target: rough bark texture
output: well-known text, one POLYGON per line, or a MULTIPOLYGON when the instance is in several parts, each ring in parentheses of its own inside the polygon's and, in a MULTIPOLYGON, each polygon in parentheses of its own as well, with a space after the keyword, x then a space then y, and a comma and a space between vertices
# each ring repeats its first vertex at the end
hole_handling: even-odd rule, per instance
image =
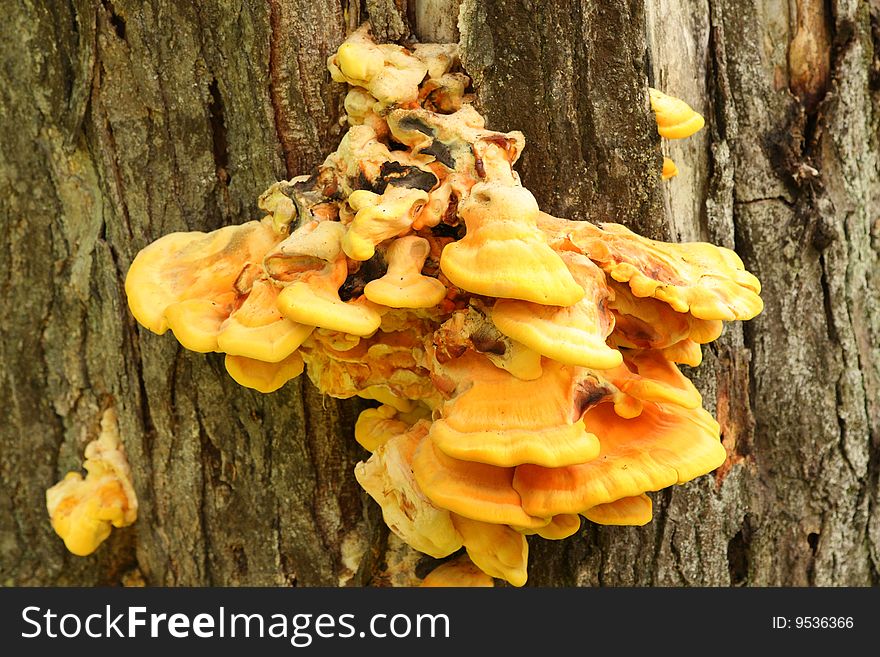
POLYGON ((643 528, 585 527, 565 542, 531 541, 530 585, 880 585, 880 4, 875 0, 578 0, 570 2, 461 1, 402 0, 182 3, 169 0, 22 0, 6 12, 0 51, 0 277, 6 309, 0 324, 0 478, 0 583, 18 585, 87 585, 142 580, 163 585, 382 585, 417 558, 388 536, 375 505, 358 489, 351 468, 364 455, 351 436, 359 404, 324 398, 303 378, 268 396, 240 388, 226 376, 220 356, 194 354, 137 326, 127 311, 122 282, 137 250, 168 231, 209 229, 257 217, 255 199, 272 181, 309 170, 340 139, 341 86, 330 82, 323 63, 349 30, 369 15, 380 38, 460 38, 462 56, 493 129, 523 129, 528 143, 519 171, 545 210, 572 218, 618 221, 654 238, 707 240, 735 248, 763 283, 766 310, 750 323, 729 326, 693 375, 721 424, 730 459, 716 474, 654 495, 655 521, 643 528), (115 532, 93 557, 68 555, 45 517, 44 489, 77 467, 107 405, 116 406, 141 506, 136 525, 115 532), (663 143, 682 173, 666 185, 659 182, 661 148, 646 101, 648 83, 686 99, 707 117, 707 129, 684 143, 663 143))

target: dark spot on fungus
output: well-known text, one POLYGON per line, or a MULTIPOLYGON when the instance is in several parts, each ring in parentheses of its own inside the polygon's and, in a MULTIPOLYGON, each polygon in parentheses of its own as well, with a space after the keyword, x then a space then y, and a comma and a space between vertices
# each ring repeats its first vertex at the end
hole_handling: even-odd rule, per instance
POLYGON ((475 350, 481 353, 489 353, 497 355, 504 355, 507 350, 507 346, 504 341, 492 335, 479 332, 471 335, 471 341, 475 350))
POLYGON ((366 190, 376 192, 373 182, 368 179, 363 170, 359 170, 356 178, 351 185, 352 189, 357 190, 366 190))
POLYGON ((286 195, 291 196, 291 193, 304 193, 309 191, 313 191, 316 189, 320 171, 316 168, 306 180, 302 181, 298 181, 291 184, 284 182, 281 185, 281 191, 286 195))
POLYGON ((374 186, 374 191, 380 194, 384 192, 389 183, 399 187, 417 189, 427 192, 434 188, 438 181, 437 177, 432 173, 415 166, 405 166, 393 161, 389 161, 382 164, 379 177, 374 186))
POLYGON ((576 417, 580 417, 588 410, 609 396, 610 391, 607 387, 600 385, 596 379, 589 378, 579 383, 575 392, 574 405, 576 412, 576 417))
POLYGON ((436 160, 451 170, 455 168, 456 162, 448 146, 435 138, 430 145, 423 148, 419 151, 420 153, 434 156, 436 160))
MULTIPOLYGON (((457 213, 459 202, 458 195, 452 194, 443 217, 441 218, 442 222, 451 226, 457 226, 461 223, 457 213)), ((461 233, 458 237, 463 237, 465 233, 461 233)))
POLYGON ((362 295, 364 287, 371 281, 380 278, 385 275, 387 268, 387 264, 382 254, 377 250, 373 257, 368 260, 361 263, 359 268, 350 274, 343 283, 338 292, 339 296, 342 301, 348 301, 362 295))
POLYGON ((398 122, 398 126, 403 130, 414 130, 426 135, 434 137, 434 130, 420 119, 413 116, 406 116, 398 122))
POLYGON ((475 161, 475 170, 480 178, 485 178, 486 174, 484 165, 483 161, 472 148, 472 151, 474 155, 475 161))
POLYGON ((437 237, 448 237, 458 241, 463 235, 462 226, 458 225, 451 225, 448 223, 440 223, 436 226, 431 228, 431 232, 437 237))

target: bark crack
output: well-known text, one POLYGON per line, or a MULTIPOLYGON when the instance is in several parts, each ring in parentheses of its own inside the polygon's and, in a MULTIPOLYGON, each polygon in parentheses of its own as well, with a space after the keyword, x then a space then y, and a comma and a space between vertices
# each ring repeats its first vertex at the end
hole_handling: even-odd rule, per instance
POLYGON ((113 177, 113 181, 115 186, 116 200, 130 235, 132 232, 131 227, 132 223, 125 197, 124 188, 120 164, 118 159, 116 142, 111 122, 102 108, 98 113, 98 123, 101 127, 106 145, 107 158, 113 177))
POLYGON ((825 322, 829 343, 833 345, 840 345, 840 336, 834 319, 833 300, 833 294, 830 288, 828 273, 828 267, 825 255, 820 252, 819 257, 820 281, 823 297, 823 304, 825 315, 825 322))
POLYGON ((658 573, 662 559, 662 552, 666 537, 667 525, 669 522, 668 511, 672 493, 671 489, 667 488, 655 493, 655 500, 660 502, 655 511, 655 522, 657 526, 655 534, 655 540, 651 562, 651 579, 654 585, 661 584, 658 580, 658 573))
POLYGON ((125 41, 126 39, 126 23, 123 17, 118 14, 115 10, 114 3, 110 0, 102 0, 102 5, 107 14, 110 25, 112 26, 116 35, 120 40, 125 41))
POLYGON ((748 206, 754 204, 772 202, 777 202, 781 203, 790 209, 795 209, 795 203, 784 196, 779 195, 777 196, 755 198, 744 200, 737 199, 733 202, 737 205, 748 206))
POLYGON ((282 90, 285 80, 281 71, 280 58, 281 20, 279 4, 279 0, 269 0, 269 25, 270 29, 269 42, 269 90, 270 100, 273 111, 273 121, 282 155, 286 173, 288 178, 294 175, 295 164, 294 155, 294 146, 290 137, 291 127, 287 118, 282 95, 282 90))
MULTIPOLYGON (((213 586, 213 576, 207 546, 212 544, 208 531, 208 514, 206 508, 208 497, 208 475, 212 470, 208 462, 218 458, 214 452, 219 451, 211 440, 201 418, 196 413, 196 418, 201 449, 200 460, 201 465, 200 498, 198 504, 199 524, 199 532, 202 543, 202 548, 200 557, 204 580, 206 586, 213 586), (208 452, 207 457, 204 455, 208 452)), ((235 564, 238 566, 238 559, 235 564)))

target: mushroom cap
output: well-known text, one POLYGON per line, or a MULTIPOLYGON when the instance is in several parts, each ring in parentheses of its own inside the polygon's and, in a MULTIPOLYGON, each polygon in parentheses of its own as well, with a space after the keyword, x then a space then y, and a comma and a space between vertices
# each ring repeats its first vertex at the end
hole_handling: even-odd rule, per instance
MULTIPOLYGON (((595 262, 616 281, 627 283, 636 297, 653 297, 667 303, 675 310, 682 313, 689 312, 698 319, 731 321, 750 319, 762 311, 764 305, 759 296, 760 284, 757 278, 745 270, 739 257, 729 249, 699 242, 673 244, 647 239, 618 224, 601 224, 599 228, 587 222, 569 222, 576 225, 566 229, 567 236, 573 245, 595 262)), ((559 230, 559 224, 551 221, 543 221, 548 230, 559 230)))
POLYGON ((467 234, 460 240, 447 244, 442 251, 440 266, 443 272, 454 285, 473 293, 492 297, 520 299, 546 305, 571 306, 584 296, 584 290, 575 281, 562 259, 547 245, 543 235, 535 226, 538 209, 534 197, 525 188, 494 183, 477 183, 472 189, 470 196, 459 206, 459 212, 467 224, 467 234))
POLYGON ((545 362, 542 377, 526 382, 494 367, 481 357, 470 355, 459 358, 454 367, 460 377, 465 377, 473 383, 441 407, 442 417, 432 424, 429 435, 437 447, 446 454, 457 459, 508 467, 528 462, 553 467, 585 462, 599 454, 599 443, 595 436, 586 431, 574 400, 577 386, 576 373, 572 368, 550 361, 545 362))
POLYGON ((354 219, 349 225, 342 242, 342 248, 351 259, 359 261, 369 260, 375 253, 375 246, 385 240, 409 231, 417 213, 428 200, 428 193, 420 189, 388 185, 384 193, 380 195, 366 190, 353 191, 347 201, 356 214, 354 219))
POLYGON ((267 280, 256 280, 244 302, 220 325, 216 340, 219 350, 232 355, 242 356, 266 362, 278 362, 285 359, 299 347, 313 331, 314 327, 294 322, 283 316, 277 308, 277 299, 280 289, 267 280))
POLYGON ((513 376, 521 380, 528 381, 538 379, 542 374, 543 370, 541 354, 529 348, 517 341, 510 339, 508 347, 502 355, 489 352, 485 354, 486 358, 496 367, 506 371, 513 376))
POLYGON ((387 385, 378 384, 380 385, 371 385, 356 394, 362 398, 374 400, 391 407, 400 412, 411 412, 416 404, 411 400, 398 397, 387 385))
POLYGON ((455 64, 459 62, 459 47, 457 43, 415 43, 412 48, 412 54, 423 62, 427 68, 427 75, 429 79, 439 78, 448 73, 455 64))
POLYGON ((690 314, 690 330, 688 335, 689 339, 699 344, 706 344, 714 341, 720 337, 723 331, 723 322, 720 320, 713 320, 699 319, 690 314))
POLYGON ((453 197, 453 186, 452 176, 447 176, 433 189, 428 192, 428 200, 417 213, 412 225, 413 230, 420 230, 426 227, 436 227, 447 214, 456 210, 455 206, 450 207, 453 197))
POLYGON ((78 556, 86 556, 94 552, 109 535, 113 526, 122 526, 126 505, 126 498, 121 485, 113 476, 107 476, 89 483, 77 472, 69 472, 63 480, 48 490, 46 499, 52 526, 58 536, 62 538, 68 551, 78 556))
POLYGON ((277 307, 284 316, 295 322, 364 337, 373 334, 381 323, 381 316, 366 299, 343 303, 337 291, 346 279, 348 268, 344 255, 340 254, 334 262, 317 271, 308 271, 284 288, 277 297, 277 307))
POLYGON ((344 100, 344 109, 350 125, 359 125, 363 124, 368 116, 375 113, 379 107, 377 99, 370 94, 366 90, 359 87, 350 88, 344 100))
POLYGON ((363 294, 372 302, 393 308, 429 308, 437 305, 445 298, 447 291, 445 285, 435 278, 424 276, 421 272, 430 250, 430 244, 426 239, 412 235, 393 240, 385 255, 388 267, 385 275, 366 284, 363 294))
POLYGON ((455 459, 446 455, 436 447, 432 440, 424 438, 417 448, 412 463, 413 473, 420 489, 436 506, 447 509, 465 517, 489 523, 509 525, 525 528, 536 528, 548 524, 551 514, 545 517, 533 517, 523 511, 519 494, 512 488, 514 469, 455 459))
POLYGON ((675 363, 684 364, 692 367, 696 367, 700 365, 702 361, 702 350, 700 344, 692 339, 687 338, 660 350, 664 358, 675 363))
POLYGON ((627 285, 612 281, 609 286, 614 291, 614 299, 609 303, 615 318, 615 325, 610 341, 617 346, 644 349, 666 349, 688 338, 700 344, 711 342, 718 338, 722 332, 724 326, 720 320, 699 319, 688 313, 677 312, 665 302, 649 297, 636 297, 627 285))
POLYGON ((411 464, 416 447, 427 433, 428 423, 421 420, 407 432, 390 438, 376 449, 368 461, 359 463, 355 468, 355 476, 362 487, 381 506, 385 522, 392 531, 414 549, 437 558, 446 556, 462 547, 462 538, 454 526, 449 512, 436 506, 422 493, 413 477, 411 464))
POLYGON ((296 281, 284 289, 278 297, 278 307, 285 316, 299 323, 308 323, 328 329, 347 333, 358 336, 367 336, 373 334, 378 328, 381 322, 381 315, 367 304, 341 301, 336 294, 321 294, 324 290, 315 288, 303 281, 296 281))
POLYGON ((579 530, 581 525, 580 518, 577 514, 560 514, 553 517, 550 522, 546 526, 534 529, 522 529, 514 527, 518 531, 526 535, 536 534, 545 539, 550 540, 561 540, 573 535, 579 530))
POLYGON ((404 48, 395 44, 387 44, 375 45, 366 25, 353 32, 332 56, 328 57, 327 64, 333 80, 365 88, 384 105, 413 102, 418 98, 419 85, 428 71, 427 65, 404 48))
POLYGON ((635 496, 625 497, 609 503, 601 504, 582 512, 583 516, 592 522, 603 525, 630 526, 643 526, 652 520, 652 499, 645 494, 635 496))
POLYGON ((672 178, 678 175, 679 171, 673 160, 667 157, 664 157, 661 175, 661 180, 667 180, 672 178))
MULTIPOLYGON (((213 351, 216 347, 213 340, 206 337, 205 330, 210 334, 214 318, 228 315, 236 298, 235 283, 239 276, 250 266, 260 263, 264 255, 279 241, 279 237, 272 227, 272 220, 254 221, 239 225, 224 227, 209 233, 194 232, 169 234, 148 245, 137 254, 126 276, 125 288, 130 310, 139 323, 155 333, 162 334, 170 327, 166 313, 171 306, 180 302, 198 300, 206 303, 192 305, 171 312, 182 322, 194 320, 202 327, 195 331, 192 341, 199 351, 213 351)), ((186 324, 178 322, 175 328, 182 333, 186 334, 186 324)))
POLYGON ((290 196, 290 190, 300 184, 307 183, 309 176, 297 176, 288 181, 274 183, 258 197, 258 207, 266 212, 271 216, 274 230, 279 234, 287 232, 297 212, 296 204, 290 196))
POLYGON ((338 260, 342 249, 341 244, 346 229, 340 222, 312 220, 298 227, 283 241, 279 244, 276 251, 271 255, 288 260, 282 263, 282 270, 291 269, 296 272, 311 268, 321 268, 324 263, 330 263, 338 260))
POLYGON ((429 573, 421 582, 420 587, 494 587, 494 579, 484 572, 469 559, 466 554, 442 564, 429 573))
POLYGON ((188 350, 200 353, 219 351, 218 336, 223 324, 229 316, 235 296, 231 293, 228 297, 229 303, 219 303, 210 299, 189 299, 170 304, 165 310, 164 315, 167 324, 180 344, 188 350))
POLYGON ((384 56, 378 47, 365 44, 347 42, 341 44, 336 54, 336 61, 341 73, 349 80, 355 82, 366 82, 375 77, 385 65, 384 56))
POLYGON ((453 523, 461 536, 469 557, 482 571, 493 577, 505 580, 514 586, 523 586, 527 580, 528 544, 524 535, 506 526, 477 521, 458 515, 452 515, 453 523))
POLYGON ((381 405, 380 407, 366 409, 360 413, 355 424, 354 432, 356 441, 368 451, 374 452, 392 438, 406 432, 409 428, 408 424, 400 420, 395 419, 398 411, 389 405, 381 405))
POLYGON ((702 403, 701 395, 691 381, 680 372, 674 363, 664 357, 664 353, 657 351, 627 351, 624 357, 624 363, 619 367, 603 371, 602 375, 623 393, 644 402, 658 402, 674 404, 690 409, 700 407, 702 403))
POLYGON ((599 436, 601 448, 599 457, 587 463, 559 468, 546 468, 534 465, 518 465, 511 485, 521 496, 523 511, 535 517, 544 517, 562 513, 581 513, 596 506, 687 481, 712 471, 725 461, 726 452, 720 441, 718 424, 704 409, 687 409, 671 404, 645 403, 641 414, 637 418, 625 419, 617 416, 611 403, 602 403, 589 410, 584 417, 587 428, 599 436))
POLYGON ((650 102, 655 114, 660 136, 669 139, 679 139, 689 137, 703 128, 705 122, 703 116, 692 109, 687 103, 680 99, 663 93, 656 89, 649 88, 650 102))
POLYGON ((492 310, 492 321, 502 333, 524 344, 528 347, 558 362, 597 369, 605 369, 618 366, 622 361, 621 353, 606 344, 606 339, 614 327, 614 318, 607 306, 611 294, 606 285, 604 273, 584 256, 571 252, 565 252, 560 254, 578 283, 585 291, 584 297, 570 307, 548 306, 520 300, 498 299, 492 310))
POLYGON ((304 362, 302 356, 295 350, 280 362, 266 362, 242 356, 227 354, 225 358, 225 367, 229 375, 240 385, 251 388, 263 393, 269 393, 279 389, 289 381, 299 376, 304 371, 304 362))

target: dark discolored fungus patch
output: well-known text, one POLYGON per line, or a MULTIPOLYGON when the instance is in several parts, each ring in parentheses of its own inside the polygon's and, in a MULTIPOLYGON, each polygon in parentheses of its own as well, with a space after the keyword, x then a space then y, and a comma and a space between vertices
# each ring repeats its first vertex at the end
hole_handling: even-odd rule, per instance
POLYGON ((433 129, 417 117, 411 116, 404 116, 398 123, 399 128, 407 131, 414 130, 426 135, 433 137, 434 133, 433 129))
POLYGON ((338 291, 341 301, 348 301, 362 295, 364 287, 371 281, 380 278, 385 275, 387 268, 387 264, 382 254, 378 250, 373 257, 361 263, 359 268, 348 276, 338 291))
POLYGON ((451 170, 455 168, 456 164, 456 160, 452 155, 449 146, 438 140, 434 139, 430 145, 422 148, 419 152, 420 153, 434 156, 436 160, 451 170))
POLYGON ((415 166, 405 166, 393 161, 387 161, 382 164, 379 177, 375 183, 373 191, 380 194, 384 192, 388 185, 392 184, 398 187, 417 189, 428 192, 438 184, 438 178, 432 173, 415 166))

